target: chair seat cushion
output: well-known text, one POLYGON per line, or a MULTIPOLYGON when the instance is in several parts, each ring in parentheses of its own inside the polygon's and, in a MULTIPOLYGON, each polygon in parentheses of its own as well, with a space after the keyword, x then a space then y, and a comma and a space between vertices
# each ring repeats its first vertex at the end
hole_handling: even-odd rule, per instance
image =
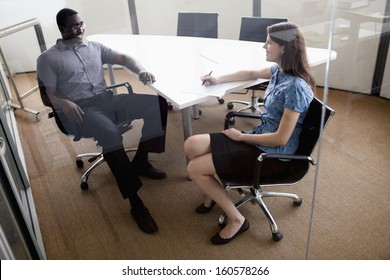
MULTIPOLYGON (((279 185, 292 184, 297 182, 301 180, 306 174, 309 167, 309 162, 300 160, 282 161, 275 159, 268 159, 263 161, 262 168, 272 169, 277 170, 277 172, 265 174, 264 176, 260 175, 259 181, 260 185, 279 185), (270 168, 272 167, 278 166, 278 168, 270 168)), ((218 176, 224 186, 253 186, 254 182, 253 176, 239 176, 232 174, 223 174, 218 176)))

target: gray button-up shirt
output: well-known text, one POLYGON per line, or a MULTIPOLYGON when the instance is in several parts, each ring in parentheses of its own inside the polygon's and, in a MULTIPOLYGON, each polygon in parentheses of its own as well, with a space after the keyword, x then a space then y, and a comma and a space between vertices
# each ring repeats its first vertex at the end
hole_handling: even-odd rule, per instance
POLYGON ((118 53, 100 43, 86 40, 82 43, 77 45, 73 48, 69 48, 60 38, 55 45, 40 55, 37 61, 37 72, 40 79, 46 87, 56 87, 56 96, 73 101, 78 101, 83 99, 92 97, 106 90, 106 84, 104 79, 103 64, 112 63, 114 58, 118 53))

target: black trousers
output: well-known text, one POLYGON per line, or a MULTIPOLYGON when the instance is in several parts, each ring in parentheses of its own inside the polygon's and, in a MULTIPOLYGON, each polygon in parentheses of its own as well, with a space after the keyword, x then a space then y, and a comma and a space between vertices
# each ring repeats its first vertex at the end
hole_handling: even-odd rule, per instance
POLYGON ((95 97, 84 100, 76 103, 81 107, 84 112, 83 121, 79 126, 71 122, 66 118, 64 114, 59 113, 58 115, 68 134, 75 135, 75 138, 92 138, 97 141, 97 145, 101 146, 103 150, 103 155, 112 172, 115 177, 123 198, 127 198, 138 191, 142 184, 135 171, 134 167, 128 158, 124 150, 121 124, 130 122, 136 119, 143 119, 144 123, 141 133, 142 134, 137 153, 146 155, 150 152, 157 153, 161 153, 165 151, 165 140, 167 119, 168 105, 164 97, 145 94, 121 94, 113 95, 112 91, 108 91, 95 97))

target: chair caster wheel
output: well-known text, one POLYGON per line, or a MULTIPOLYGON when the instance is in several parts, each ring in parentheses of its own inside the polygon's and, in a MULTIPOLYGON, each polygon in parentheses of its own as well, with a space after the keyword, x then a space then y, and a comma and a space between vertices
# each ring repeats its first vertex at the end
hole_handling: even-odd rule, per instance
POLYGON ((220 104, 224 104, 225 100, 222 98, 218 98, 219 105, 220 104))
POLYGON ((76 160, 76 164, 78 168, 82 168, 84 165, 82 160, 76 160))
POLYGON ((202 111, 200 110, 198 110, 198 116, 196 116, 192 117, 196 120, 198 120, 202 114, 202 111))
POLYGON ((302 202, 302 198, 301 197, 299 201, 295 201, 294 200, 293 205, 299 207, 297 206, 301 206, 302 202))
POLYGON ((227 224, 225 220, 224 222, 220 223, 219 221, 218 225, 220 229, 223 229, 226 225, 227 224))
POLYGON ((272 233, 272 237, 274 241, 279 241, 283 238, 283 234, 279 232, 275 233, 272 233))
POLYGON ((230 118, 229 121, 229 122, 230 125, 234 125, 235 123, 235 119, 234 118, 230 118))
POLYGON ((227 107, 229 110, 233 109, 234 105, 230 103, 229 104, 228 102, 227 107))
POLYGON ((80 186, 82 190, 88 190, 88 183, 86 182, 82 182, 80 186))
POLYGON ((227 222, 227 218, 225 214, 221 214, 218 220, 218 226, 222 229, 226 226, 227 222))

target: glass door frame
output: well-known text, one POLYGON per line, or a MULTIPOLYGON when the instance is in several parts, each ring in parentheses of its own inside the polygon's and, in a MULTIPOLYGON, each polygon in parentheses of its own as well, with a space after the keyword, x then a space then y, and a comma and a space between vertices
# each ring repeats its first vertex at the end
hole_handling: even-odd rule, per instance
POLYGON ((6 97, 9 95, 6 78, 2 70, 0 74, 1 78, 0 89, 2 97, 2 102, 0 112, 0 166, 1 186, 4 192, 4 197, 7 201, 7 207, 17 222, 18 230, 20 232, 32 259, 46 259, 46 255, 40 230, 31 188, 19 151, 23 153, 20 143, 14 116, 14 109, 10 106, 6 97))

